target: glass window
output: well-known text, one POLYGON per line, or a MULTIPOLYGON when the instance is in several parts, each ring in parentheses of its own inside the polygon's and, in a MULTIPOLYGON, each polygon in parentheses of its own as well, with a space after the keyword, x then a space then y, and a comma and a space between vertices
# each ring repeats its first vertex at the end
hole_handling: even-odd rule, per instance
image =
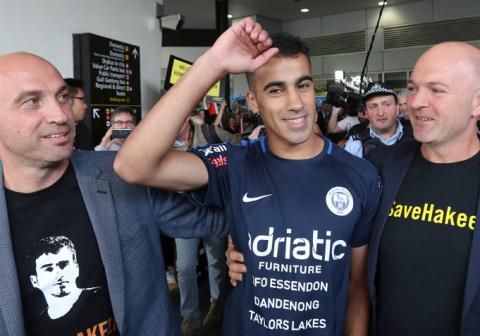
POLYGON ((388 72, 384 73, 385 78, 385 82, 386 82, 392 86, 395 90, 401 90, 406 88, 407 84, 407 78, 408 72, 404 71, 400 72, 388 72))

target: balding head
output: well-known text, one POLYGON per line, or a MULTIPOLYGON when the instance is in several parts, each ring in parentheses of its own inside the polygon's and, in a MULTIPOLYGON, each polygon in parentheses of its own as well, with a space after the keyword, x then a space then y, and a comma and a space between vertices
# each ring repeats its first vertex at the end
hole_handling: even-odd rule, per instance
POLYGON ((42 57, 35 55, 31 53, 25 52, 19 51, 21 52, 15 52, 3 55, 0 55, 0 76, 5 75, 19 71, 27 71, 33 67, 39 66, 44 67, 49 67, 60 75, 53 65, 42 57))
POLYGON ((15 86, 25 80, 31 79, 34 75, 38 75, 40 79, 48 77, 63 80, 63 78, 55 67, 49 62, 43 58, 27 52, 14 52, 0 56, 0 96, 7 90, 7 94, 11 94, 11 85, 15 86))
POLYGON ((434 65, 437 67, 442 67, 447 71, 456 77, 460 75, 461 76, 466 73, 468 78, 464 78, 472 81, 471 84, 476 84, 475 87, 479 88, 480 78, 480 49, 463 42, 445 42, 433 46, 424 53, 418 60, 415 65, 414 70, 419 67, 424 67, 427 65, 434 65))
POLYGON ((15 52, 9 53, 2 55, 0 55, 0 69, 2 68, 4 64, 7 64, 7 62, 15 62, 23 60, 24 61, 32 60, 36 60, 48 63, 50 64, 48 61, 41 57, 32 53, 22 51, 19 51, 15 52))
POLYGON ((70 101, 68 94, 68 88, 58 70, 50 63, 41 57, 25 52, 17 52, 0 56, 0 155, 6 172, 10 166, 18 166, 51 167, 67 160, 71 154, 74 135, 74 124, 70 101))
POLYGON ((449 160, 465 159, 476 153, 480 148, 476 134, 477 130, 476 123, 480 115, 480 50, 468 44, 461 42, 447 42, 436 45, 429 49, 419 58, 414 67, 409 83, 409 92, 407 98, 407 106, 414 131, 415 138, 423 143, 422 149, 423 153, 442 153, 449 160), (454 153, 467 153, 462 157, 451 158, 454 153))

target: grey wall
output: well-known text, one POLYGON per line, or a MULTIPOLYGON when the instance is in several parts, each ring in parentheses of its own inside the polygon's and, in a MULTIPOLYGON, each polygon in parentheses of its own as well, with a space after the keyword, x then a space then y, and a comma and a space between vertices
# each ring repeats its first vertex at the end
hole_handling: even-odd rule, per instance
MULTIPOLYGON (((72 34, 89 32, 141 46, 141 72, 143 112, 147 111, 158 98, 164 76, 162 69, 166 68, 169 54, 173 54, 194 62, 207 48, 161 48, 161 34, 155 14, 155 3, 159 0, 84 0, 80 1, 68 0, 0 0, 0 54, 20 50, 32 52, 48 59, 57 66, 64 77, 73 76, 72 34)), ((374 72, 409 70, 425 47, 421 47, 390 51, 383 51, 383 27, 427 22, 480 15, 480 0, 424 0, 386 7, 384 13, 369 64, 369 71, 374 72)), ((375 25, 379 9, 367 9, 358 11, 288 22, 282 24, 264 17, 257 17, 270 31, 285 31, 303 37, 309 37, 361 30, 367 30, 369 42, 375 25)), ((314 73, 317 77, 333 77, 334 70, 342 69, 348 72, 360 72, 365 58, 365 53, 315 57, 312 64, 314 73)), ((247 88, 244 76, 234 74, 232 95, 244 92, 247 88)))
POLYGON ((161 32, 158 27, 158 22, 155 16, 155 6, 156 0, 83 0, 79 1, 69 0, 0 0, 0 54, 16 51, 26 51, 34 53, 47 59, 55 65, 64 77, 73 77, 73 51, 72 34, 88 32, 140 46, 141 52, 141 83, 143 112, 147 111, 158 98, 160 90, 161 62, 161 32))
MULTIPOLYGON (((383 43, 383 28, 388 27, 428 22, 474 16, 480 16, 480 0, 425 0, 423 1, 415 1, 395 6, 389 6, 385 7, 367 68, 369 72, 385 72, 408 71, 412 68, 417 59, 429 46, 416 47, 392 50, 384 50, 383 43)), ((281 30, 303 38, 307 38, 363 30, 367 31, 367 49, 370 43, 377 21, 380 8, 362 10, 283 23, 281 30)), ((360 73, 366 58, 366 51, 361 53, 345 54, 317 57, 312 57, 312 69, 315 78, 333 78, 335 70, 343 70, 348 73, 360 73)), ((233 93, 238 94, 247 88, 246 82, 243 76, 234 76, 234 88, 233 93)), ((480 47, 480 42, 474 44, 480 47)))
MULTIPOLYGON (((418 23, 425 23, 435 21, 474 16, 480 16, 480 0, 427 0, 411 2, 395 6, 385 7, 368 65, 368 72, 386 72, 411 70, 418 56, 428 47, 415 47, 385 51, 383 47, 383 27, 397 26, 418 23)), ((370 43, 378 17, 380 8, 368 9, 303 20, 287 22, 283 24, 282 30, 304 38, 363 30, 367 31, 367 49, 370 43)), ((366 52, 360 53, 336 55, 311 58, 315 77, 333 77, 334 70, 343 70, 347 72, 361 72, 366 56, 366 52)))

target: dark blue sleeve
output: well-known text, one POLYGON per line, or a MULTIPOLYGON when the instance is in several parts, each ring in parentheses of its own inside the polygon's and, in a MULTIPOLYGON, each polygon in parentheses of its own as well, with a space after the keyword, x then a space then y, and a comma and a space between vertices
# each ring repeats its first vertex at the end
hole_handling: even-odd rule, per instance
POLYGON ((221 236, 227 234, 227 228, 226 221, 223 209, 212 207, 198 207, 190 202, 184 193, 180 193, 155 189, 150 189, 149 192, 150 201, 153 211, 154 220, 160 230, 165 234, 171 237, 180 238, 187 238, 202 237, 212 235, 216 235, 221 236))
POLYGON ((190 149, 189 151, 197 155, 204 163, 208 171, 208 186, 203 190, 189 192, 189 198, 196 203, 202 205, 207 205, 225 208, 225 200, 230 195, 228 167, 228 151, 232 148, 227 144, 215 144, 190 149))
POLYGON ((362 204, 362 211, 361 216, 355 227, 354 232, 352 236, 351 245, 353 248, 362 246, 368 243, 374 222, 374 218, 377 211, 382 189, 382 185, 380 177, 375 172, 367 181, 365 188, 365 198, 362 204))

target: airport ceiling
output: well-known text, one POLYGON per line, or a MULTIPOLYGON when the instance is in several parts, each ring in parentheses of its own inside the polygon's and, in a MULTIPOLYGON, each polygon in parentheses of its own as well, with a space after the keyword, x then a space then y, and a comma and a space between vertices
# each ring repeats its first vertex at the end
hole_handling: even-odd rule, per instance
MULTIPOLYGON (((244 17, 251 15, 261 15, 275 20, 280 22, 284 22, 345 12, 378 7, 378 0, 229 0, 228 4, 229 12, 234 18, 244 17), (303 8, 309 8, 309 13, 303 13, 299 11, 303 8)), ((188 29, 215 29, 215 0, 163 0, 164 8, 164 15, 183 13, 185 21, 183 28, 188 29)), ((388 0, 387 5, 396 5, 420 0, 388 0)))

